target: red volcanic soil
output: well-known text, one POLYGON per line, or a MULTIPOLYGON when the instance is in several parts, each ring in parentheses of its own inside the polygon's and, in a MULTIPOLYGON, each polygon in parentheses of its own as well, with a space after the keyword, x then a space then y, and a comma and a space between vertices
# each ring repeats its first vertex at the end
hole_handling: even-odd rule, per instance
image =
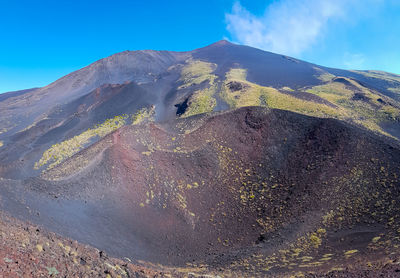
POLYGON ((232 277, 308 275, 312 277, 335 277, 383 274, 394 277, 398 270, 400 239, 399 202, 400 150, 397 142, 377 136, 335 120, 309 117, 285 111, 251 107, 212 115, 202 115, 165 123, 150 123, 122 128, 53 169, 44 173, 40 179, 30 179, 19 183, 3 180, 2 195, 9 196, 2 208, 44 226, 50 230, 96 247, 115 257, 129 258, 134 262, 144 261, 165 265, 177 270, 189 268, 191 272, 203 274, 207 272, 232 277), (30 207, 27 212, 20 204, 30 207))
MULTIPOLYGON (((19 221, 3 213, 0 213, 0 277, 113 277, 166 277, 167 274, 161 271, 152 270, 147 267, 141 266, 136 266, 128 262, 108 257, 106 253, 81 244, 75 241, 63 238, 53 233, 45 231, 40 227, 19 221)), ((169 272, 169 276, 170 274, 181 276, 177 273, 169 272)))

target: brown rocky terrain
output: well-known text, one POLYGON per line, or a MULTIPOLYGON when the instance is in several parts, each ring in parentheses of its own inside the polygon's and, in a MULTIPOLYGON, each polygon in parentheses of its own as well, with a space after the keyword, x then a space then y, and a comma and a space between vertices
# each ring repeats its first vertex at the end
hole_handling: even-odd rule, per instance
POLYGON ((143 266, 141 267, 135 266, 128 262, 108 257, 106 253, 84 245, 80 244, 75 241, 65 239, 53 233, 43 231, 41 227, 28 224, 17 220, 1 212, 0 217, 0 228, 1 232, 0 239, 0 277, 122 277, 169 277, 161 271, 151 270, 143 266))
POLYGON ((2 180, 2 208, 43 225, 60 234, 94 246, 115 257, 128 258, 135 263, 144 261, 174 268, 190 268, 195 273, 217 273, 223 276, 286 276, 313 273, 320 276, 334 271, 332 275, 374 273, 382 268, 395 276, 400 244, 399 200, 400 151, 397 141, 362 130, 336 120, 313 118, 285 111, 253 107, 212 115, 202 115, 165 123, 150 122, 123 127, 57 166, 43 173, 41 177, 21 182, 2 180))

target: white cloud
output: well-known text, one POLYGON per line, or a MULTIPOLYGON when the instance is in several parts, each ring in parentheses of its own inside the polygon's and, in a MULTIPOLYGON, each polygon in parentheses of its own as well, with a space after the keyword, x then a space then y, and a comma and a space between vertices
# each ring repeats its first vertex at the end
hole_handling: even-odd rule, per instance
POLYGON ((365 68, 365 62, 366 60, 364 55, 359 53, 350 53, 346 52, 344 55, 343 61, 343 65, 344 65, 346 69, 361 69, 365 68))
POLYGON ((384 0, 280 0, 268 5, 263 16, 255 16, 247 10, 238 2, 233 5, 232 12, 226 15, 227 29, 230 33, 234 41, 266 50, 283 54, 299 56, 303 52, 309 49, 320 38, 328 24, 333 21, 351 19, 360 7, 374 3, 379 3, 384 0))

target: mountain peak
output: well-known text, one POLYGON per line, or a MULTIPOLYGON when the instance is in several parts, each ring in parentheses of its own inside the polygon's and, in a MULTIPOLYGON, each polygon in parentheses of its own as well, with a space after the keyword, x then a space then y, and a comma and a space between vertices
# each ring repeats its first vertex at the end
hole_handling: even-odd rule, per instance
POLYGON ((227 40, 223 39, 224 40, 220 40, 216 42, 213 44, 211 45, 219 46, 228 45, 232 45, 232 43, 227 40))
POLYGON ((224 39, 225 40, 220 40, 207 46, 201 48, 205 48, 220 47, 225 46, 234 45, 234 44, 224 39))

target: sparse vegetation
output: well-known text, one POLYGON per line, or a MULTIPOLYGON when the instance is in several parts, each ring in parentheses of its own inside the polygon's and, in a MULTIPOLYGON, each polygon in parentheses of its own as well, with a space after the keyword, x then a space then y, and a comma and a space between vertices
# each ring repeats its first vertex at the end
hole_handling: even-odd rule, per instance
POLYGON ((280 92, 272 87, 263 87, 245 80, 245 70, 241 69, 231 69, 226 75, 225 85, 221 92, 221 97, 233 108, 249 106, 266 106, 272 108, 287 110, 313 116, 328 117, 339 116, 341 112, 330 106, 300 99, 294 97, 280 92), (231 92, 226 84, 233 81, 240 82, 244 84, 245 89, 231 92))
POLYGON ((228 80, 233 80, 242 81, 246 81, 247 75, 247 71, 246 69, 238 68, 232 68, 228 73, 227 71, 226 78, 228 80))
MULTIPOLYGON (((333 80, 334 76, 321 71, 321 78, 327 83, 323 85, 313 87, 306 90, 309 94, 314 94, 337 106, 330 106, 326 104, 313 101, 300 99, 290 95, 282 93, 275 89, 270 87, 265 87, 246 81, 246 70, 234 68, 230 70, 226 75, 226 79, 220 93, 221 97, 233 108, 248 106, 263 106, 291 111, 307 115, 321 117, 330 117, 356 124, 373 131, 378 132, 387 136, 391 136, 380 127, 381 122, 396 121, 400 119, 400 104, 396 103, 392 100, 377 94, 362 86, 352 79, 342 78, 357 90, 360 98, 356 98, 354 90, 349 88, 344 84, 333 80), (236 82, 243 84, 240 90, 231 90, 228 85, 232 82, 236 82)), ((290 91, 290 88, 283 87, 282 90, 290 91)))
POLYGON ((97 137, 101 138, 121 127, 126 124, 126 120, 128 119, 128 115, 123 115, 121 116, 116 116, 112 119, 108 119, 104 122, 95 126, 95 127, 84 132, 72 138, 54 145, 44 152, 40 160, 36 162, 34 168, 38 169, 48 164, 48 169, 50 169, 61 163, 61 162, 75 154, 81 150, 97 137))
POLYGON ((7 132, 9 130, 6 128, 0 128, 0 134, 7 132))
POLYGON ((340 107, 340 112, 334 117, 342 120, 349 121, 365 127, 370 130, 381 133, 387 136, 391 136, 383 131, 380 125, 381 122, 390 121, 394 121, 400 118, 400 105, 392 103, 395 101, 384 98, 384 96, 378 95, 363 87, 354 80, 342 78, 354 86, 362 97, 362 99, 358 99, 354 98, 355 92, 348 88, 343 84, 338 82, 331 82, 325 85, 317 86, 307 90, 307 92, 317 95, 340 107))
POLYGON ((143 108, 141 109, 133 115, 132 116, 132 125, 136 125, 141 123, 145 121, 146 120, 152 120, 154 116, 155 110, 155 106, 151 106, 150 108, 143 108))
POLYGON ((183 117, 186 117, 194 115, 213 111, 213 110, 216 105, 216 100, 214 96, 217 87, 215 83, 216 76, 211 73, 215 70, 216 66, 215 64, 205 62, 197 60, 189 60, 187 65, 182 69, 181 80, 184 84, 179 87, 180 89, 189 87, 193 85, 202 83, 208 81, 208 87, 197 91, 191 96, 189 106, 183 115, 183 117))
POLYGON ((395 74, 385 72, 381 71, 374 71, 370 70, 366 71, 353 70, 353 72, 369 77, 378 79, 382 79, 386 81, 393 82, 400 82, 400 76, 395 74))
POLYGON ((184 114, 183 117, 188 117, 193 115, 205 113, 210 112, 212 112, 216 105, 216 99, 213 97, 216 91, 216 87, 215 85, 211 85, 210 87, 205 89, 196 91, 192 96, 190 100, 190 104, 188 108, 184 114))
POLYGON ((108 119, 104 122, 95 126, 72 138, 59 143, 55 144, 45 151, 39 161, 35 163, 34 168, 39 170, 42 166, 48 165, 47 169, 51 169, 66 159, 77 153, 88 145, 97 138, 101 138, 107 135, 121 127, 127 124, 131 121, 132 125, 136 125, 148 120, 152 120, 155 112, 155 105, 150 107, 141 109, 133 115, 124 115, 116 116, 112 119, 108 119))
POLYGON ((352 249, 354 250, 349 250, 344 252, 344 255, 348 256, 354 254, 358 252, 358 250, 352 249))
POLYGON ((320 244, 321 245, 322 240, 320 240, 322 239, 315 234, 311 234, 313 235, 310 235, 310 239, 312 244, 313 244, 313 246, 317 248, 320 244))
POLYGON ((286 87, 282 87, 281 90, 289 92, 293 92, 294 90, 289 87, 285 86, 286 87))
POLYGON ((329 82, 336 76, 334 75, 329 73, 317 67, 314 67, 314 69, 318 71, 319 75, 315 76, 319 79, 324 82, 329 82))
POLYGON ((186 65, 183 67, 180 80, 184 83, 179 87, 180 89, 190 87, 190 86, 203 83, 204 81, 208 81, 212 85, 216 77, 216 76, 211 73, 216 69, 216 65, 214 64, 198 60, 188 60, 186 65))
POLYGON ((375 236, 372 240, 373 243, 377 243, 380 239, 382 237, 378 236, 376 238, 375 236))
POLYGON ((389 91, 400 94, 400 85, 399 87, 389 88, 388 89, 389 91))

